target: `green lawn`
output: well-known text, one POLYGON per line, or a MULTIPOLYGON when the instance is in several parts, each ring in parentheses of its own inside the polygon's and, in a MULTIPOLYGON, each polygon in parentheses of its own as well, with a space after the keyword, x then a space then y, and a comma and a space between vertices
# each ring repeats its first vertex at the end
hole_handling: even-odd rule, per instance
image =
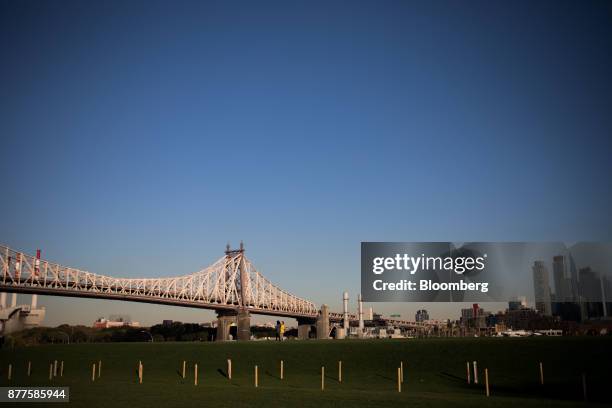
POLYGON ((442 406, 543 406, 583 406, 581 373, 586 372, 589 400, 610 404, 612 338, 467 338, 453 339, 350 341, 315 341, 199 343, 127 343, 51 345, 0 351, 0 385, 7 386, 7 365, 13 363, 13 385, 49 385, 48 374, 50 360, 65 361, 64 377, 53 380, 52 384, 71 386, 71 407, 99 407, 250 406, 286 406, 329 407, 344 404, 361 407, 402 406, 419 407, 442 406), (485 398, 483 385, 467 385, 465 380, 467 360, 477 360, 484 383, 484 368, 488 368, 492 395, 485 398), (91 383, 91 363, 103 360, 102 377, 91 383), (404 361, 404 381, 402 393, 397 392, 396 369, 404 361), (144 383, 138 384, 136 367, 140 359, 144 366, 144 383), (233 362, 233 379, 226 379, 226 361, 229 357, 233 362), (193 363, 199 365, 199 386, 193 386, 193 363), (544 362, 545 386, 539 384, 539 361, 544 362), (187 379, 180 377, 181 360, 188 360, 187 379), (325 391, 321 391, 320 366, 326 366, 325 391), (338 383, 337 360, 343 361, 343 383, 338 383), (282 358, 285 366, 285 380, 279 379, 279 362, 282 358), (254 388, 254 367, 259 366, 259 388, 254 388), (26 375, 27 360, 32 360, 33 370, 30 379, 26 375))

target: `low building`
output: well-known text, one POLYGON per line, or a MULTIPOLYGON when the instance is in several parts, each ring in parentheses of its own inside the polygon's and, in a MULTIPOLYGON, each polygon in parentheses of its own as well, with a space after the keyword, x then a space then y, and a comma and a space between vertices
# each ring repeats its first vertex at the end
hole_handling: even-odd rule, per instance
POLYGON ((121 319, 115 320, 108 319, 104 318, 99 318, 93 323, 93 328, 100 329, 112 328, 123 327, 140 327, 140 323, 138 322, 129 321, 121 319))
POLYGON ((415 321, 418 322, 424 322, 429 320, 429 315, 427 311, 428 310, 422 309, 420 310, 418 310, 415 315, 415 321))

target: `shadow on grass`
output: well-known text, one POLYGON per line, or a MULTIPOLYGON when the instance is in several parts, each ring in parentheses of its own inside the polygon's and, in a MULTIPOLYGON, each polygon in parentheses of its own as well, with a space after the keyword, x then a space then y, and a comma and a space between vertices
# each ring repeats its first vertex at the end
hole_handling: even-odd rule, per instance
POLYGON ((227 372, 223 371, 222 369, 218 368, 217 371, 221 376, 230 381, 229 384, 232 386, 236 387, 240 387, 240 385, 236 383, 229 379, 227 372))
POLYGON ((457 376, 456 375, 444 372, 443 372, 436 374, 440 377, 446 379, 451 380, 454 382, 467 384, 467 380, 464 378, 457 376))
POLYGON ((266 375, 273 378, 280 380, 281 380, 279 375, 272 374, 272 373, 267 370, 265 371, 265 375, 266 375))
MULTIPOLYGON (((509 384, 496 384, 493 380, 490 384, 490 391, 492 396, 518 397, 539 399, 540 398, 561 401, 574 401, 572 402, 584 401, 584 397, 581 379, 577 377, 574 381, 567 381, 551 383, 542 385, 536 382, 517 382, 509 384)), ((600 379, 597 379, 588 384, 587 391, 588 402, 601 402, 608 403, 612 402, 612 396, 608 391, 608 384, 600 379)), ((467 384, 466 380, 451 374, 445 373, 440 373, 439 376, 447 379, 460 388, 485 393, 485 386, 483 383, 477 384, 467 384)))
POLYGON ((336 377, 326 374, 325 377, 327 379, 329 379, 338 383, 340 383, 337 377, 336 377))
MULTIPOLYGON (((515 385, 502 385, 490 384, 491 395, 517 396, 535 398, 543 398, 557 400, 579 401, 583 399, 582 390, 581 385, 567 382, 557 383, 543 385, 531 383, 519 383, 515 385)), ((484 385, 479 383, 476 387, 480 388, 484 391, 484 385)))
POLYGON ((396 379, 391 377, 380 374, 376 374, 376 376, 380 377, 387 380, 395 382, 396 380, 396 379))

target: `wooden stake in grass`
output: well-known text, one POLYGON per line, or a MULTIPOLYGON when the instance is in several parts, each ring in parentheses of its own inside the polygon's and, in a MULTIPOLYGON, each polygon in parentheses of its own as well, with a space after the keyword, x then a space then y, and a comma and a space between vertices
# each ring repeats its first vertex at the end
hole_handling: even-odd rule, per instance
POLYGON ((9 364, 8 367, 8 379, 10 382, 12 375, 12 364, 9 364))
POLYGON ((228 379, 231 380, 232 378, 232 363, 231 359, 228 359, 227 362, 227 369, 228 379))
POLYGON ((280 362, 280 379, 283 380, 284 378, 284 362, 282 359, 280 362))
POLYGON ((64 361, 62 360, 60 364, 60 377, 63 377, 64 365, 64 361))
POLYGON ((139 368, 138 372, 139 380, 139 384, 142 384, 143 378, 143 366, 141 361, 139 361, 139 368))
POLYGON ((470 363, 468 362, 470 361, 466 362, 467 376, 467 384, 471 384, 470 367, 470 363))
POLYGON ((342 383, 342 361, 339 361, 338 364, 338 379, 339 383, 342 383))
POLYGON ((54 360, 53 367, 53 377, 56 377, 57 375, 57 369, 58 363, 57 365, 58 361, 56 360, 54 360))
POLYGON ((403 384, 404 380, 404 370, 403 361, 400 362, 400 367, 401 381, 403 384))
POLYGON ((587 393, 587 389, 586 374, 584 373, 583 372, 582 377, 583 396, 585 402, 588 402, 587 393))
POLYGON ((49 367, 49 380, 52 381, 53 377, 53 364, 51 363, 49 367))
MULTIPOLYGON (((197 362, 194 366, 194 385, 197 386, 198 384, 198 367, 197 362)), ((184 373, 183 376, 184 378, 184 373)))
POLYGON ((31 361, 28 361, 27 374, 28 377, 30 377, 31 373, 31 361))
POLYGON ((540 373, 540 381, 541 385, 544 385, 544 380, 543 367, 543 363, 541 362, 539 363, 540 373))
POLYGON ((490 396, 489 387, 488 370, 489 369, 485 368, 485 382, 486 396, 488 397, 490 396))
POLYGON ((399 366, 397 369, 397 384, 398 392, 401 392, 401 369, 399 366))
POLYGON ((474 379, 474 384, 478 384, 478 374, 477 365, 477 361, 473 361, 474 379))
POLYGON ((325 375, 325 368, 323 365, 321 368, 321 390, 323 391, 325 387, 324 379, 325 375))
POLYGON ((102 361, 100 360, 99 359, 98 366, 98 378, 102 377, 101 376, 102 361))
POLYGON ((95 381, 96 369, 96 365, 94 362, 92 365, 92 375, 91 379, 93 383, 95 381))
POLYGON ((186 362, 187 361, 183 360, 182 369, 182 378, 185 379, 186 373, 186 362))
POLYGON ((258 367, 256 364, 254 367, 254 385, 256 389, 258 386, 258 367))

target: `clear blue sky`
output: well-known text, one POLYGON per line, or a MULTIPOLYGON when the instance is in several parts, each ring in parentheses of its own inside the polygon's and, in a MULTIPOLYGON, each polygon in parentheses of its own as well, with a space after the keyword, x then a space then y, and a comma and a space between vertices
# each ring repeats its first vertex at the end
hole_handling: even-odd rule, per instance
MULTIPOLYGON (((474 2, 436 1, 304 2, 0 1, 0 168, 3 179, 1 243, 29 252, 42 247, 44 258, 72 266, 115 276, 146 277, 186 274, 218 260, 227 242, 245 241, 248 256, 270 280, 297 294, 339 309, 344 288, 354 297, 359 289, 360 241, 612 240, 612 5, 608 2, 474 2)), ((144 323, 155 323, 164 318, 188 321, 210 321, 213 313, 108 301, 44 298, 39 301, 48 308, 47 324, 90 322, 99 316, 123 312, 144 323)), ((374 309, 411 317, 422 304, 379 304, 374 309)), ((458 317, 458 306, 426 305, 435 317, 458 317)))

